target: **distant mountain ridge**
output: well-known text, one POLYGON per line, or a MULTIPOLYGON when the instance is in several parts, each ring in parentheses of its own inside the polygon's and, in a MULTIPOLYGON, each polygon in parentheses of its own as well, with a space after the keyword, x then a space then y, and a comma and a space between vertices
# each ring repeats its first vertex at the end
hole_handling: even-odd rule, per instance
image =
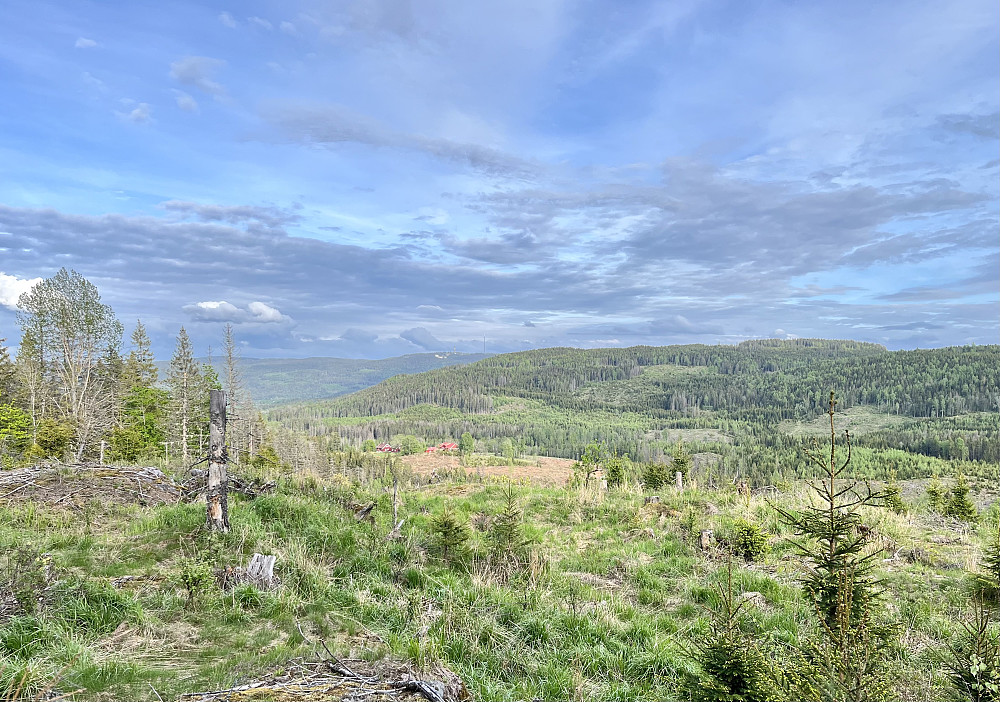
MULTIPOLYGON (((317 357, 298 359, 285 359, 241 358, 241 365, 248 390, 257 405, 264 408, 280 404, 333 398, 358 391, 396 375, 419 373, 453 365, 462 365, 488 358, 493 354, 445 352, 412 354, 378 360, 317 357)), ((165 378, 170 363, 158 360, 157 366, 161 379, 165 378)), ((213 357, 213 365, 222 376, 222 358, 213 357)), ((206 363, 208 358, 199 358, 199 362, 206 363)))

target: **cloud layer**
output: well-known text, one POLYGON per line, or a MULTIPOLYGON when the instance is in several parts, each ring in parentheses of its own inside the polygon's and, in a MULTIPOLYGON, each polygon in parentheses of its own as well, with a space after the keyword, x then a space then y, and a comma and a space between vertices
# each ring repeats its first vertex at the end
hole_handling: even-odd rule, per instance
POLYGON ((411 4, 392 0, 322 3, 306 0, 214 9, 186 0, 159 8, 90 8, 58 1, 59 23, 29 0, 15 0, 0 34, 1 86, 18 109, 0 113, 0 266, 0 336, 16 338, 13 307, 25 284, 67 265, 92 279, 124 320, 144 319, 162 356, 183 324, 202 348, 220 343, 222 324, 232 323, 248 354, 375 356, 452 349, 505 351, 542 346, 737 342, 759 336, 856 338, 902 347, 998 342, 999 250, 1000 9, 991 1, 779 5, 641 2, 622 13, 615 3, 505 2, 411 4))

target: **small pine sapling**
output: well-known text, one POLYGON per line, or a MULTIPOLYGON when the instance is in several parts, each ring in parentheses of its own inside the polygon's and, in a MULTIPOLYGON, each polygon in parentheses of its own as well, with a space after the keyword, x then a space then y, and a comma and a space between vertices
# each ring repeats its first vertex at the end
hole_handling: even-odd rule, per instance
POLYGON ((771 548, 769 540, 770 534, 759 525, 747 520, 739 519, 735 522, 730 542, 731 546, 735 554, 740 556, 747 561, 760 561, 770 552, 771 548))
POLYGON ((631 462, 627 455, 619 456, 616 450, 607 461, 605 467, 605 474, 608 487, 613 488, 620 487, 625 481, 627 473, 631 467, 631 462))
POLYGON ((669 483, 670 477, 669 466, 659 462, 646 464, 643 468, 642 473, 642 479, 643 487, 648 490, 657 490, 669 483))
POLYGON ((683 445, 683 441, 679 441, 672 454, 672 461, 669 467, 673 473, 680 472, 686 481, 693 465, 693 461, 692 457, 685 449, 683 445))
POLYGON ((901 515, 907 513, 907 508, 902 499, 900 486, 897 481, 896 471, 891 471, 889 475, 889 480, 883 491, 884 496, 883 505, 896 514, 901 515))
POLYGON ((944 515, 968 522, 973 522, 979 517, 975 506, 969 497, 970 487, 963 473, 959 470, 956 474, 956 482, 951 491, 944 510, 944 515))
POLYGON ((502 570, 514 569, 522 566, 528 562, 530 556, 529 549, 531 541, 525 534, 523 519, 523 512, 518 504, 517 497, 512 485, 506 484, 503 494, 504 507, 493 519, 487 534, 490 562, 495 569, 502 570))
POLYGON ((980 577, 982 595, 991 597, 995 601, 1000 603, 1000 522, 998 522, 997 527, 991 531, 991 539, 985 550, 982 563, 984 572, 980 577))
POLYGON ((448 506, 432 519, 431 526, 433 532, 432 547, 443 560, 450 562, 459 560, 466 555, 466 545, 470 535, 468 525, 455 514, 448 506))
POLYGON ((883 493, 873 493, 867 484, 863 488, 845 475, 851 461, 850 434, 844 431, 847 459, 838 458, 835 422, 836 397, 831 391, 828 412, 830 429, 829 456, 821 455, 816 448, 806 451, 807 457, 822 470, 822 479, 812 485, 821 505, 795 512, 773 507, 801 539, 792 543, 801 554, 805 567, 801 582, 816 614, 819 637, 806 646, 805 657, 815 662, 819 676, 817 683, 827 699, 872 702, 891 699, 891 682, 888 675, 887 646, 894 632, 891 627, 876 621, 874 613, 882 591, 875 570, 881 550, 872 547, 868 530, 863 530, 859 508, 881 504, 883 493))
POLYGON ((972 619, 961 623, 963 631, 957 643, 949 645, 946 653, 941 657, 953 695, 951 699, 973 702, 995 702, 1000 699, 1000 631, 988 608, 978 599, 974 604, 972 619))
POLYGON ((776 675, 753 635, 746 630, 744 609, 749 601, 733 594, 733 564, 729 561, 726 584, 715 584, 718 604, 709 610, 709 623, 707 632, 693 641, 693 650, 688 653, 698 667, 699 673, 682 678, 681 687, 684 698, 697 702, 769 702, 776 699, 776 675))
POLYGON ((926 492, 928 503, 931 509, 938 512, 943 511, 947 500, 947 494, 938 476, 935 474, 931 479, 926 488, 926 492))

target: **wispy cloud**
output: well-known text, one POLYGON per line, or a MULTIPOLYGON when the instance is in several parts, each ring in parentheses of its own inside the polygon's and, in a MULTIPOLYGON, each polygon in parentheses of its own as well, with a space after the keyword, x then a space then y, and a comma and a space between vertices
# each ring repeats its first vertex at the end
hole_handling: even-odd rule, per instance
POLYGON ((170 77, 182 84, 193 86, 206 93, 215 97, 222 97, 226 95, 226 89, 211 77, 215 72, 225 65, 224 61, 213 58, 201 56, 187 56, 170 64, 170 77))

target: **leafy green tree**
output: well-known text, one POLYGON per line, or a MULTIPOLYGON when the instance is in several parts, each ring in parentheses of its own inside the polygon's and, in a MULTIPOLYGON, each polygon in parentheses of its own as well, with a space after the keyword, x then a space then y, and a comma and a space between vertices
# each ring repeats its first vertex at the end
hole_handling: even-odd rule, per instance
POLYGON ((587 445, 578 463, 581 471, 584 477, 584 484, 588 484, 592 476, 603 468, 609 456, 608 451, 603 443, 592 443, 587 445))
POLYGON ((401 455, 411 455, 423 452, 426 448, 425 442, 414 435, 398 436, 395 443, 399 446, 401 455))
POLYGON ((35 441, 26 453, 29 458, 49 458, 62 459, 69 450, 74 438, 74 429, 72 425, 66 422, 47 417, 38 422, 35 433, 35 441))
POLYGON ((371 438, 365 440, 362 444, 362 451, 367 453, 374 452, 377 447, 376 441, 371 438))
MULTIPOLYGON (((11 459, 22 454, 31 444, 31 419, 28 414, 13 404, 0 404, 0 459, 11 459)), ((9 466, 12 461, 4 465, 9 466)))
POLYGON ((471 433, 467 432, 462 432, 459 442, 459 449, 461 454, 465 455, 469 455, 473 453, 475 449, 475 441, 471 433))
POLYGON ((102 303, 97 288, 79 273, 63 268, 52 277, 40 282, 19 298, 17 318, 22 331, 22 352, 37 360, 40 379, 39 389, 45 396, 47 409, 72 422, 75 428, 76 453, 78 460, 113 424, 118 376, 118 356, 123 328, 110 306, 102 303))

